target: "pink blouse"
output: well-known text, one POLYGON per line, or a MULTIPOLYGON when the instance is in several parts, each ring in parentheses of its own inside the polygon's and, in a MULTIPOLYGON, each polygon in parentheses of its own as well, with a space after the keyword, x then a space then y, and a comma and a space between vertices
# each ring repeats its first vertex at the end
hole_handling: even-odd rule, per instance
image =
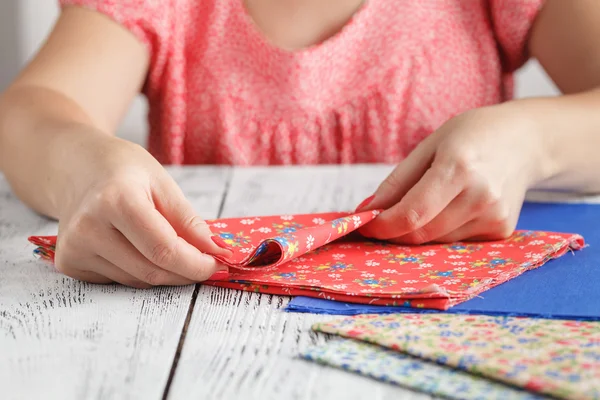
POLYGON ((416 144, 450 118, 466 110, 509 100, 513 92, 513 72, 527 60, 526 45, 530 28, 544 0, 368 0, 339 33, 320 44, 296 51, 283 50, 270 43, 253 23, 241 0, 59 0, 62 5, 78 5, 94 9, 120 23, 140 39, 151 52, 151 64, 144 90, 149 102, 149 150, 162 164, 222 164, 245 165, 361 163, 396 163, 405 157, 416 144))

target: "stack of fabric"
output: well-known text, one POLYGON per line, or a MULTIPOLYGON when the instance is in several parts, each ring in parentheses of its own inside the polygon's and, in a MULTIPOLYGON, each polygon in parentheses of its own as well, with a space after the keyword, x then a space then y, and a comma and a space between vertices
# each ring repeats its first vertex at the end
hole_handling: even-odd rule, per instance
POLYGON ((600 323, 594 322, 511 317, 440 314, 405 314, 380 315, 369 314, 335 320, 314 325, 314 330, 347 338, 335 340, 324 345, 307 349, 301 355, 308 359, 430 393, 458 399, 520 399, 537 398, 533 393, 568 399, 600 399, 600 323))
MULTIPOLYGON (((492 287, 509 280, 573 249, 581 249, 584 245, 584 238, 578 234, 537 231, 518 231, 511 237, 505 240, 484 243, 419 246, 412 247, 368 240, 356 234, 356 230, 373 219, 378 213, 370 211, 356 214, 335 213, 226 219, 208 221, 211 230, 235 251, 231 257, 219 259, 231 267, 229 280, 205 282, 210 285, 282 295, 300 295, 367 304, 396 305, 443 310, 476 296, 492 287)), ((53 261, 56 237, 31 237, 30 241, 38 245, 37 254, 53 261)))

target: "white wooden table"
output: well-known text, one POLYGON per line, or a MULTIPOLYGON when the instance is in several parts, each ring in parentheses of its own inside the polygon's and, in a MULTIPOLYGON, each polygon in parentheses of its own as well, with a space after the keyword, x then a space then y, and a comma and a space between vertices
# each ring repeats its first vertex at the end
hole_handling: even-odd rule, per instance
MULTIPOLYGON (((288 313, 281 310, 290 298, 202 286, 194 286, 140 290, 114 285, 92 285, 64 277, 33 257, 33 246, 26 241, 29 235, 56 234, 57 224, 33 213, 14 196, 4 178, 0 174, 0 399, 265 399, 427 399, 431 397, 297 358, 299 350, 327 339, 310 331, 311 324, 332 316, 288 313)), ((201 215, 206 218, 350 210, 373 191, 390 170, 390 166, 325 166, 321 167, 260 168, 194 167, 168 168, 201 215)), ((570 200, 554 196, 554 201, 570 200)))

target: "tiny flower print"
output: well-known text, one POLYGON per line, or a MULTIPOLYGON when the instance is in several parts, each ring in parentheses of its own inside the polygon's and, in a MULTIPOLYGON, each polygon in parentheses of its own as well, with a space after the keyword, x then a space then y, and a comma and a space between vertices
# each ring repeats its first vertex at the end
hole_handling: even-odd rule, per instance
POLYGON ((226 228, 228 225, 226 223, 220 222, 216 222, 211 225, 214 227, 220 229, 226 228))
POLYGON ((353 215, 352 220, 354 224, 354 227, 357 228, 361 225, 361 218, 358 216, 354 216, 353 215))
POLYGON ((343 259, 346 255, 342 253, 336 253, 338 254, 333 254, 332 257, 334 260, 338 260, 343 259))
POLYGON ((240 223, 246 225, 251 225, 255 223, 255 220, 253 219, 244 219, 240 220, 240 223))
POLYGON ((302 275, 297 275, 296 272, 280 272, 282 273, 277 273, 272 275, 271 278, 277 280, 292 281, 296 281, 300 279, 303 279, 305 277, 302 275))
POLYGON ((283 235, 288 235, 293 234, 303 227, 301 224, 295 222, 285 221, 281 223, 275 223, 274 222, 273 227, 278 234, 283 235))
POLYGON ((373 288, 384 288, 396 284, 396 281, 389 278, 383 277, 381 278, 369 278, 355 279, 354 282, 361 286, 367 286, 373 288))
POLYGON ((376 276, 375 275, 375 274, 370 273, 366 272, 362 272, 364 273, 361 273, 361 277, 371 278, 376 276))
POLYGON ((375 261, 376 260, 367 260, 365 263, 365 265, 371 267, 375 267, 380 265, 380 263, 375 261))
POLYGON ((481 245, 466 244, 460 243, 456 243, 454 244, 444 245, 443 247, 448 251, 450 252, 462 254, 468 254, 473 253, 480 250, 483 246, 481 245))
POLYGON ((420 282, 417 280, 404 280, 403 282, 408 284, 412 284, 420 282))
POLYGON ((464 258, 460 255, 449 255, 448 258, 451 259, 459 259, 464 258))
POLYGON ((250 237, 245 236, 243 232, 240 232, 236 234, 228 232, 220 232, 219 236, 224 242, 230 246, 235 247, 241 247, 246 244, 250 243, 250 237))
POLYGON ((537 246, 545 244, 546 243, 542 240, 533 240, 528 243, 529 246, 537 246))
POLYGON ((246 254, 251 252, 252 250, 252 248, 243 248, 239 250, 241 253, 245 253, 246 254))
POLYGON ((437 253, 436 252, 435 250, 428 250, 430 251, 426 251, 421 254, 424 256, 428 256, 426 257, 433 256, 437 253))
POLYGON ((260 232, 261 233, 270 233, 271 231, 271 229, 267 227, 262 227, 255 229, 251 229, 250 233, 260 232))
POLYGON ((524 258, 531 259, 535 260, 540 259, 544 257, 544 254, 542 253, 527 253, 524 258))
POLYGON ((498 256, 502 253, 498 251, 490 251, 492 252, 488 252, 487 255, 493 257, 498 256))
POLYGON ((308 250, 312 249, 312 248, 314 244, 314 237, 312 235, 308 235, 307 239, 306 240, 306 246, 308 250))
POLYGON ((376 292, 375 289, 367 288, 363 289, 362 289, 358 292, 363 293, 374 293, 376 292))
POLYGON ((456 284, 460 283, 462 281, 459 279, 448 279, 442 282, 447 285, 456 284))
POLYGON ((462 288, 463 287, 467 287, 470 288, 479 286, 481 284, 481 280, 477 279, 472 280, 474 281, 468 282, 469 281, 461 283, 462 288))
POLYGON ((297 242, 289 242, 288 246, 286 250, 286 257, 291 257, 298 251, 298 247, 299 243, 297 242))
POLYGON ((393 269, 385 269, 381 272, 386 273, 393 274, 397 274, 398 272, 397 270, 393 269))
POLYGON ((546 234, 542 232, 532 231, 521 231, 519 232, 515 232, 512 236, 507 239, 506 238, 506 242, 515 242, 520 243, 525 241, 526 240, 531 240, 535 238, 541 237, 546 235, 546 234))
POLYGON ((423 257, 419 255, 416 255, 400 253, 401 254, 391 254, 385 257, 385 260, 391 263, 396 263, 400 265, 411 264, 419 264, 423 262, 423 257))
POLYGON ((514 262, 510 259, 506 259, 499 257, 495 257, 490 259, 485 258, 471 262, 470 265, 474 268, 494 268, 503 267, 508 264, 512 264, 514 262))
POLYGON ((315 224, 318 225, 322 225, 326 223, 326 221, 324 219, 320 218, 315 218, 311 221, 315 224))
POLYGON ((344 217, 346 218, 340 218, 335 220, 331 222, 331 226, 335 229, 338 234, 346 233, 348 230, 349 217, 344 217))
POLYGON ((452 270, 444 271, 435 270, 431 270, 426 273, 420 275, 421 278, 430 279, 436 280, 444 278, 463 278, 464 274, 460 273, 456 273, 456 272, 452 270))
POLYGON ((280 217, 282 220, 286 221, 290 221, 294 219, 294 217, 290 215, 284 215, 280 217))
POLYGON ((349 271, 354 269, 352 265, 353 264, 349 264, 339 261, 338 261, 334 263, 324 263, 317 266, 316 266, 315 270, 318 271, 339 272, 342 272, 349 271))
POLYGON ((274 238, 272 239, 276 241, 284 248, 285 248, 289 245, 289 241, 287 237, 282 236, 279 236, 274 238))
POLYGON ((387 250, 384 249, 380 250, 376 250, 372 253, 379 254, 389 254, 390 252, 390 250, 387 250))

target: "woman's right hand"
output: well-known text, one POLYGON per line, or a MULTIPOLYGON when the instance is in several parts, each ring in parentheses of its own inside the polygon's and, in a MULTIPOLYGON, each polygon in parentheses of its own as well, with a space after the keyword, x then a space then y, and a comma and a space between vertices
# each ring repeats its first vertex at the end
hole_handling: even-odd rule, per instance
POLYGON ((227 267, 214 259, 212 255, 230 256, 231 252, 215 243, 208 225, 196 214, 176 183, 166 171, 146 150, 132 143, 110 136, 85 132, 81 134, 75 148, 79 149, 80 154, 70 159, 76 163, 70 167, 69 184, 59 196, 59 229, 55 260, 56 268, 64 274, 77 279, 95 283, 117 282, 126 285, 140 288, 161 285, 183 285, 203 281, 210 278, 221 279, 227 277, 227 267))

